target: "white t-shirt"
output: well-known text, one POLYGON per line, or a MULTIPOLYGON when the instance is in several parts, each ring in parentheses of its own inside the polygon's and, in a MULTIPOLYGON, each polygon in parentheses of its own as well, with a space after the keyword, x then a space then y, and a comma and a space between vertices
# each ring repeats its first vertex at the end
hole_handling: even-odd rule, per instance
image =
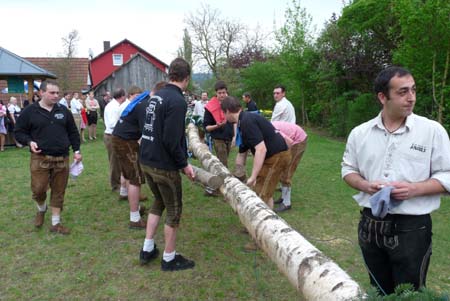
POLYGON ((291 102, 284 97, 280 100, 280 101, 276 102, 272 115, 271 121, 283 121, 291 123, 296 123, 295 109, 294 108, 291 102))
MULTIPOLYGON (((405 125, 391 134, 384 127, 380 113, 377 117, 354 128, 349 135, 342 163, 342 178, 351 173, 357 173, 370 182, 377 180, 387 182, 395 181, 418 182, 426 181, 431 178, 438 180, 446 190, 450 192, 450 141, 446 131, 438 122, 413 114, 407 117, 405 125)), ((388 212, 392 214, 419 215, 427 214, 439 208, 440 204, 440 194, 414 197, 403 201, 388 212)), ((369 194, 361 192, 353 197, 360 206, 370 208, 369 194)))
POLYGON ((18 105, 10 104, 8 106, 8 112, 11 114, 19 113, 21 112, 21 108, 18 105))
POLYGON ((67 108, 69 108, 69 106, 66 99, 63 97, 59 102, 59 104, 63 105, 67 108))
POLYGON ((83 107, 79 99, 77 99, 73 98, 70 103, 71 103, 70 109, 71 109, 72 114, 81 114, 81 111, 83 107))
POLYGON ((195 104, 193 112, 193 116, 201 116, 203 118, 205 110, 205 108, 204 108, 207 102, 208 101, 203 102, 202 100, 199 100, 195 102, 195 104))
POLYGON ((108 103, 105 108, 104 115, 105 130, 104 134, 112 134, 113 131, 116 124, 119 119, 122 112, 130 102, 129 101, 128 99, 121 104, 115 99, 114 99, 108 103))

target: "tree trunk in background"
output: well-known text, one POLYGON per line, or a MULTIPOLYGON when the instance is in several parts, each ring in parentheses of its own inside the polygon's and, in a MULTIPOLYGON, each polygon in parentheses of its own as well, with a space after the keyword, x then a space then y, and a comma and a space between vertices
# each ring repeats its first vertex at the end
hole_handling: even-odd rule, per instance
POLYGON ((438 122, 442 124, 443 124, 443 114, 445 105, 444 98, 446 87, 446 82, 448 74, 449 66, 450 54, 450 50, 447 50, 446 57, 446 61, 445 66, 444 73, 441 86, 441 94, 438 110, 438 122))
POLYGON ((259 246, 288 278, 292 285, 308 300, 349 300, 358 298, 361 294, 361 290, 358 284, 350 278, 348 274, 341 269, 335 263, 325 256, 301 235, 293 229, 281 218, 276 214, 249 188, 233 176, 220 162, 216 157, 211 155, 207 146, 200 142, 197 128, 191 123, 188 128, 189 145, 194 154, 202 163, 204 168, 217 175, 224 177, 225 181, 221 190, 228 202, 259 246))

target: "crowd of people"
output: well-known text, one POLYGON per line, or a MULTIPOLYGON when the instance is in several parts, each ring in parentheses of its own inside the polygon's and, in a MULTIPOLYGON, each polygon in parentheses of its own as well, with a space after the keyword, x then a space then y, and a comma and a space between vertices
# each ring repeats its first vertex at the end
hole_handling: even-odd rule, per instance
MULTIPOLYGON (((118 198, 128 200, 130 212, 129 228, 147 230, 139 257, 141 264, 147 264, 158 257, 160 253, 154 239, 163 212, 167 211, 164 223, 164 249, 161 261, 161 270, 168 271, 191 269, 196 263, 176 252, 177 230, 180 224, 183 206, 181 172, 191 180, 195 177, 194 170, 188 161, 185 131, 185 121, 188 105, 183 94, 191 79, 191 66, 183 59, 177 58, 169 65, 168 82, 160 82, 149 92, 135 86, 129 87, 128 92, 121 88, 105 95, 100 103, 94 97, 93 92, 82 96, 66 94, 59 100, 59 87, 55 81, 46 81, 41 84, 41 99, 13 116, 17 143, 29 146, 31 153, 31 182, 32 198, 37 204, 35 227, 42 227, 47 209, 46 194, 50 187, 51 232, 69 234, 70 230, 62 224, 60 216, 63 206, 69 171, 69 147, 73 149, 75 161, 82 161, 80 145, 84 140, 84 129, 89 126, 89 140, 96 140, 97 109, 105 122, 104 143, 108 154, 111 191, 118 191, 118 198), (153 203, 145 220, 145 208, 138 203, 147 198, 141 194, 141 185, 147 183, 153 194, 153 203)), ((416 87, 413 76, 404 68, 390 67, 380 73, 375 82, 376 95, 383 107, 378 117, 355 128, 349 136, 342 164, 342 176, 346 183, 361 192, 354 198, 362 208, 358 232, 359 242, 372 284, 385 294, 391 293, 399 283, 412 283, 416 289, 424 286, 431 252, 431 212, 439 208, 440 194, 450 191, 450 143, 447 132, 440 124, 413 113, 416 87)), ((256 102, 248 92, 242 95, 245 109, 239 99, 229 95, 226 83, 218 80, 215 85, 215 95, 209 100, 206 91, 194 104, 193 116, 198 120, 201 136, 205 134, 211 138, 215 155, 226 168, 231 148, 235 146, 238 150, 234 169, 245 172, 238 177, 278 214, 292 209, 292 179, 307 147, 308 135, 296 122, 295 108, 286 97, 286 88, 282 85, 274 86, 273 93, 275 104, 270 121, 259 113, 256 102), (251 153, 253 161, 248 178, 245 173, 247 158, 251 153), (274 192, 281 183, 281 197, 274 201, 274 192)), ((14 101, 9 109, 0 104, 0 117, 16 114, 14 101)), ((256 244, 251 240, 245 247, 248 251, 257 249, 256 244)), ((0 133, 4 132, 0 122, 0 133)))

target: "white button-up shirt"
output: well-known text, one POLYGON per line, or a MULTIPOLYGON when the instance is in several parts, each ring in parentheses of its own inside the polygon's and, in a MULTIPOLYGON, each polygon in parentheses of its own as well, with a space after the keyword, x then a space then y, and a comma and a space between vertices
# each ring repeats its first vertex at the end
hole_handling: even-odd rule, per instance
POLYGON ((119 119, 122 112, 126 107, 129 103, 128 99, 121 104, 115 99, 114 99, 108 103, 105 108, 104 112, 105 134, 112 134, 113 131, 116 124, 119 119))
POLYGON ((294 108, 291 102, 284 97, 280 100, 280 101, 276 102, 272 115, 271 121, 283 121, 291 123, 296 123, 295 109, 294 108))
POLYGON ((73 98, 70 103, 70 109, 73 115, 74 114, 81 114, 81 111, 83 107, 79 99, 73 98))
POLYGON ((204 108, 207 103, 207 101, 203 102, 202 100, 199 100, 195 102, 195 104, 193 112, 193 116, 201 116, 203 118, 205 110, 205 108, 204 108))
MULTIPOLYGON (((348 138, 342 164, 342 177, 352 173, 358 173, 369 182, 378 181, 389 182, 393 181, 420 182, 433 178, 439 181, 446 190, 450 192, 450 144, 449 137, 445 129, 435 121, 413 114, 407 117, 405 125, 391 134, 384 127, 380 113, 377 117, 353 129, 348 138)), ((416 215, 427 214, 439 208, 440 204, 440 194, 414 197, 403 201, 399 205, 388 212, 394 214, 416 215)), ((370 208, 369 194, 361 192, 353 197, 360 206, 370 208)))

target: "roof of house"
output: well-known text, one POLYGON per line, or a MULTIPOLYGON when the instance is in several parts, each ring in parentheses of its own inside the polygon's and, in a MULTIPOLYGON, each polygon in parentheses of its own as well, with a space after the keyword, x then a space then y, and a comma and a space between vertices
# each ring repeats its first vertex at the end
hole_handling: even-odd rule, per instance
POLYGON ((31 62, 54 73, 58 75, 58 65, 62 63, 66 60, 69 60, 70 64, 69 80, 74 83, 80 83, 80 89, 87 87, 88 75, 89 58, 72 58, 46 57, 27 57, 26 59, 31 62))
POLYGON ((56 78, 57 76, 51 72, 48 71, 43 68, 38 66, 34 64, 28 60, 17 55, 1 47, 0 48, 0 78, 6 78, 10 76, 28 77, 39 78, 56 78))
POLYGON ((146 58, 145 56, 138 52, 139 53, 134 54, 128 61, 119 67, 112 73, 96 85, 95 87, 99 87, 100 86, 106 81, 113 76, 113 73, 115 73, 119 71, 124 68, 136 59, 139 58, 141 58, 148 62, 148 63, 153 65, 151 61, 146 58))
POLYGON ((140 51, 151 57, 157 61, 162 64, 163 64, 167 69, 168 65, 151 54, 140 47, 134 43, 127 39, 125 39, 112 46, 108 49, 98 55, 91 60, 92 61, 94 61, 101 56, 102 56, 106 53, 110 52, 115 48, 121 44, 126 43, 128 43, 132 45, 140 51))

